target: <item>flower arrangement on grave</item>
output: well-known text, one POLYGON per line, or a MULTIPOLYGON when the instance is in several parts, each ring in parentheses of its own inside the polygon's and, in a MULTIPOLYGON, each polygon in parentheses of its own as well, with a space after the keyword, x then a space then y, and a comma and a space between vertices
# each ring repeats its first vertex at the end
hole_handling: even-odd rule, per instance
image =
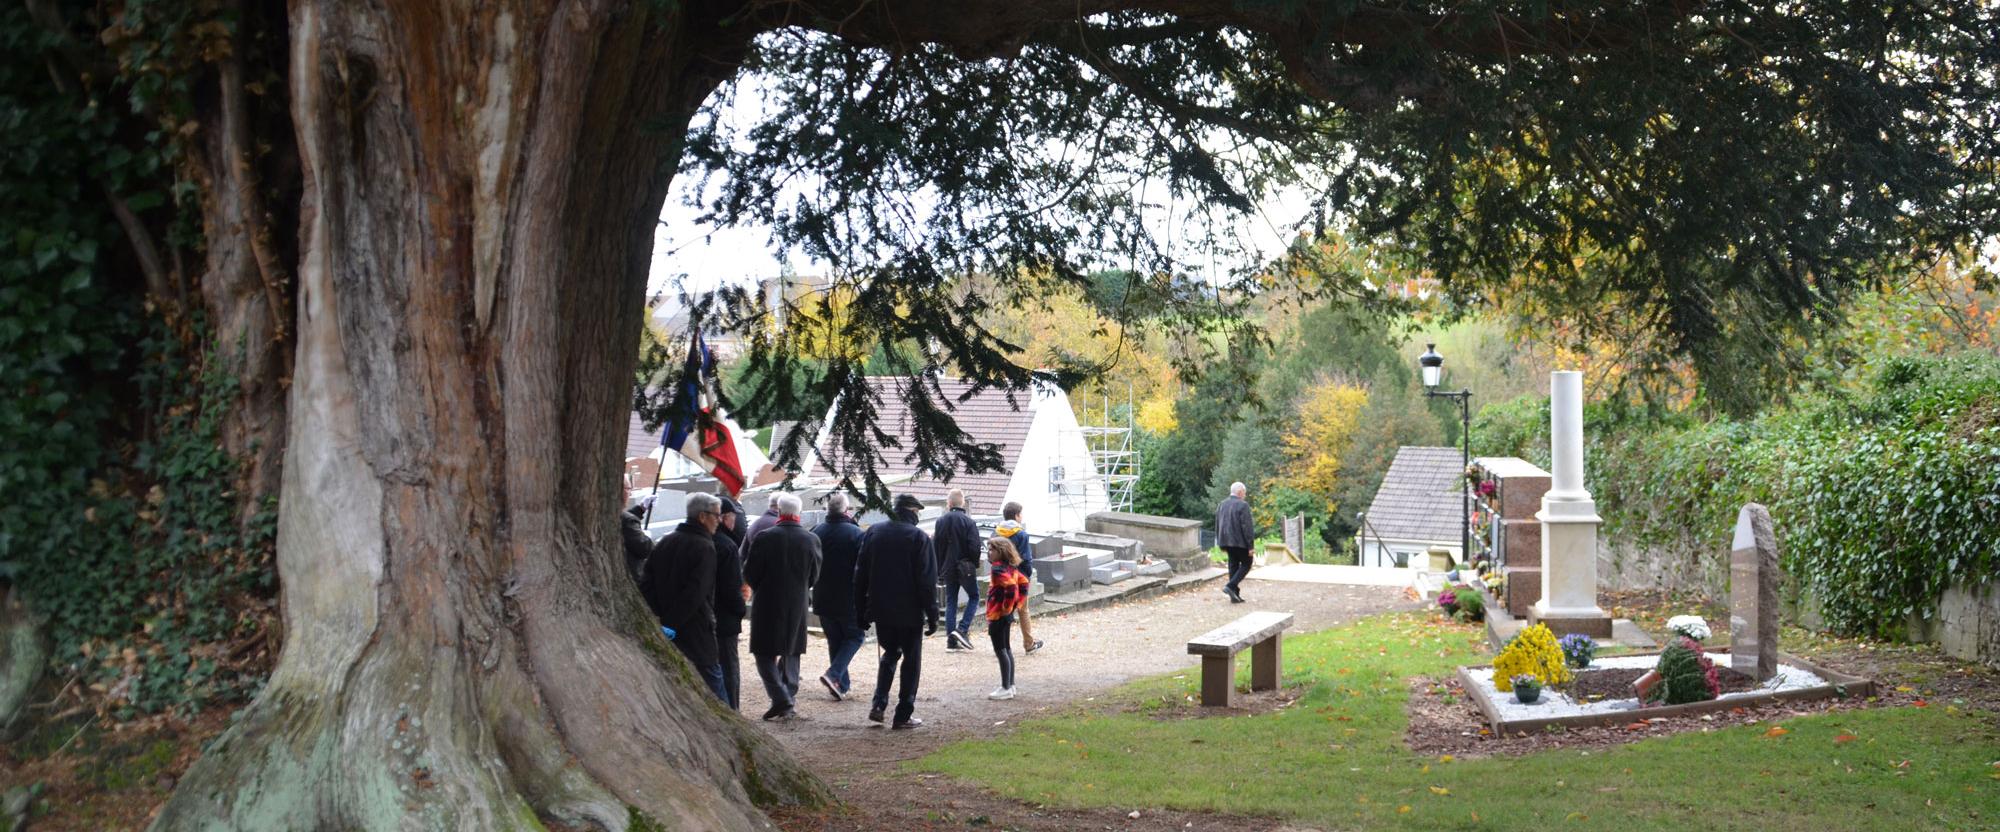
POLYGON ((1720 693, 1717 670, 1698 642, 1690 638, 1683 637, 1663 650, 1654 670, 1659 679, 1645 695, 1645 702, 1675 705, 1715 699, 1720 693))
POLYGON ((1484 620, 1485 612, 1485 604, 1483 596, 1479 592, 1469 590, 1459 595, 1457 608, 1454 614, 1459 621, 1467 623, 1480 622, 1484 620))
POLYGON ((1461 602, 1458 595, 1453 589, 1445 589, 1436 597, 1436 604, 1448 615, 1455 615, 1461 602))
POLYGON ((1493 498, 1497 493, 1497 484, 1491 480, 1480 480, 1477 484, 1475 490, 1478 495, 1482 498, 1489 499, 1493 498))
POLYGON ((1493 663, 1495 687, 1504 693, 1513 689, 1512 678, 1521 675, 1535 676, 1545 687, 1564 685, 1574 678, 1567 665, 1567 660, 1553 633, 1543 624, 1535 624, 1524 628, 1498 655, 1493 663))
POLYGON ((1669 618, 1666 624, 1667 630, 1671 633, 1696 642, 1702 642, 1708 639, 1712 634, 1710 627, 1702 617, 1695 615, 1680 615, 1669 618))
POLYGON ((1574 633, 1559 638, 1559 645, 1563 651, 1570 667, 1578 669, 1588 667, 1598 648, 1594 640, 1586 634, 1574 633))
POLYGON ((1523 704, 1532 704, 1539 700, 1542 688, 1540 680, 1531 674, 1519 674, 1510 679, 1517 701, 1523 704))

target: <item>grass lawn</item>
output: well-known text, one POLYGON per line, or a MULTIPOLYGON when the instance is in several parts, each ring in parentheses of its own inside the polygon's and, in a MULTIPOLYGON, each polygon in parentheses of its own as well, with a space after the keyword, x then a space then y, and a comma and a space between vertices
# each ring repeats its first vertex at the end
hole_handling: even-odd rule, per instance
MULTIPOLYGON (((1287 682, 1308 687, 1302 699, 1281 712, 1185 720, 1185 702, 1197 692, 1198 671, 1142 681, 1119 690, 1110 711, 1082 711, 1027 722, 1007 734, 956 743, 908 765, 970 781, 1021 800, 1072 807, 1166 808, 1287 817, 1329 829, 1632 829, 1883 830, 2000 828, 2000 742, 1988 715, 1944 707, 1853 710, 1646 740, 1610 750, 1555 750, 1524 756, 1463 760, 1415 755, 1405 745, 1407 679, 1487 660, 1478 631, 1425 613, 1373 617, 1355 625, 1289 639, 1284 644, 1287 682)), ((1247 684, 1247 651, 1237 681, 1247 684)))

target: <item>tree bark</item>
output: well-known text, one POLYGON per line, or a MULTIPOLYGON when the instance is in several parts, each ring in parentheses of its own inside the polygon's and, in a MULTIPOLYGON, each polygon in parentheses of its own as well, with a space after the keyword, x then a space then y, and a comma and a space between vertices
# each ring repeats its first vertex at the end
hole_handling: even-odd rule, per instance
POLYGON ((155 821, 154 829, 540 829, 539 817, 621 831, 643 815, 672 830, 769 827, 758 805, 824 802, 828 792, 761 732, 718 704, 664 639, 624 573, 617 542, 618 470, 653 227, 692 111, 741 59, 745 38, 678 4, 581 0, 490 4, 297 0, 290 11, 290 98, 303 172, 295 335, 277 546, 288 638, 268 686, 187 776, 155 821))

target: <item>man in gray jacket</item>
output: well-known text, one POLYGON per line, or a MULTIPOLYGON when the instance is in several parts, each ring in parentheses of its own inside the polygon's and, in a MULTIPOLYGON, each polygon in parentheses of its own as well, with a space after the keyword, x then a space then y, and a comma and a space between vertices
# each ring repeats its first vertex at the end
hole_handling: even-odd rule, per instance
POLYGON ((1219 505, 1216 518, 1217 544, 1228 556, 1228 580, 1222 591, 1235 603, 1244 603, 1239 587, 1251 567, 1250 547, 1254 544, 1255 532, 1250 508, 1245 498, 1248 489, 1243 482, 1234 482, 1230 488, 1230 496, 1219 505))

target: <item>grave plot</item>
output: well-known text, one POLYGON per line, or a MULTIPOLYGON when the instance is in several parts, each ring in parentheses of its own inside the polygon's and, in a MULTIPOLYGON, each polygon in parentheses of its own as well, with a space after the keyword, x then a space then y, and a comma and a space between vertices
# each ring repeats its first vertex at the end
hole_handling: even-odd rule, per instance
POLYGON ((1459 667, 1458 677, 1495 733, 1536 732, 1555 726, 1577 727, 1625 724, 1657 717, 1689 716, 1777 702, 1827 699, 1842 696, 1865 697, 1874 694, 1874 682, 1817 666, 1792 656, 1780 654, 1773 676, 1761 682, 1729 668, 1731 654, 1725 649, 1704 651, 1716 667, 1722 690, 1714 699, 1677 705, 1642 705, 1631 685, 1657 664, 1659 653, 1632 654, 1595 660, 1589 667, 1574 671, 1575 679, 1568 686, 1544 690, 1536 703, 1523 705, 1515 694, 1498 690, 1493 666, 1459 667))

